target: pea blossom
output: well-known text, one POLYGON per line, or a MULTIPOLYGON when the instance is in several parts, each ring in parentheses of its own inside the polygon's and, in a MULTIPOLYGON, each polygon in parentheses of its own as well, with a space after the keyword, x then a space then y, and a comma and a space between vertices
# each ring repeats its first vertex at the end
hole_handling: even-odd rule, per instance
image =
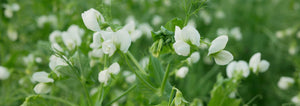
POLYGON ((93 31, 101 31, 100 26, 100 24, 105 22, 104 18, 100 12, 92 8, 88 10, 81 14, 82 18, 84 23, 87 28, 93 31))
POLYGON ((196 63, 199 61, 200 57, 200 53, 198 52, 193 52, 189 58, 187 58, 187 60, 189 64, 196 63))
POLYGON ((38 83, 34 88, 35 93, 40 94, 45 94, 50 92, 51 90, 51 86, 49 84, 43 83, 38 83))
POLYGON ((99 72, 98 77, 98 81, 105 84, 106 86, 107 84, 107 83, 111 76, 110 74, 114 74, 115 75, 119 73, 120 71, 120 67, 118 63, 113 63, 109 68, 99 72))
POLYGON ((0 66, 0 80, 4 80, 9 78, 10 74, 10 73, 7 68, 6 68, 2 66, 0 66))
POLYGON ((53 79, 48 77, 49 75, 47 72, 43 71, 39 72, 35 72, 32 76, 32 81, 37 82, 46 83, 50 82, 54 82, 54 80, 53 79))
POLYGON ((268 61, 264 60, 261 60, 261 53, 257 53, 255 54, 251 57, 251 58, 249 62, 249 66, 251 70, 255 73, 259 72, 263 72, 267 71, 270 65, 268 61))
POLYGON ((184 78, 187 74, 189 70, 188 67, 181 67, 180 69, 176 71, 176 76, 180 78, 184 78))
POLYGON ((210 47, 209 46, 209 51, 208 55, 211 56, 213 56, 216 63, 220 65, 225 65, 229 63, 229 62, 233 60, 233 56, 229 51, 223 50, 225 47, 228 41, 228 37, 225 35, 221 35, 223 36, 220 36, 213 40, 210 47))
POLYGON ((193 27, 191 26, 187 26, 181 29, 179 28, 181 27, 176 26, 175 29, 175 43, 173 45, 173 49, 174 47, 175 51, 178 55, 187 56, 190 54, 190 44, 194 45, 198 47, 200 44, 200 35, 198 31, 193 27))
POLYGON ((248 65, 246 61, 241 60, 239 61, 233 61, 227 66, 226 71, 227 76, 230 78, 237 76, 240 76, 241 75, 246 78, 247 77, 248 77, 250 73, 248 65))
POLYGON ((295 83, 295 80, 293 78, 284 76, 283 77, 282 76, 278 82, 278 84, 277 84, 280 89, 285 90, 289 88, 289 87, 295 83))

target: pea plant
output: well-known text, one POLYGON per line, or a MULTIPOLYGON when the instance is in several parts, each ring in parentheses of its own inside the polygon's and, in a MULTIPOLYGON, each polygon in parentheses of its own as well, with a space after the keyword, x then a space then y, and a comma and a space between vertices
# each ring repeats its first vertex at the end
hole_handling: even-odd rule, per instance
MULTIPOLYGON (((141 105, 174 106, 233 106, 263 104, 260 100, 266 99, 260 92, 246 92, 258 85, 262 85, 261 79, 273 79, 268 70, 275 70, 273 64, 282 60, 279 53, 286 52, 290 55, 286 57, 291 61, 298 71, 294 72, 294 76, 282 74, 276 76, 275 85, 269 86, 265 89, 272 88, 276 93, 286 99, 284 105, 300 104, 300 94, 295 94, 298 90, 292 91, 293 94, 284 93, 289 89, 294 88, 298 89, 299 77, 299 64, 297 40, 300 36, 299 25, 281 29, 275 30, 268 26, 253 24, 249 21, 247 27, 234 25, 222 25, 228 23, 230 15, 237 16, 242 11, 248 11, 258 21, 263 20, 263 14, 250 12, 251 3, 240 6, 238 0, 230 0, 224 4, 233 6, 225 9, 220 5, 225 2, 209 0, 179 0, 180 6, 172 5, 173 0, 152 1, 142 1, 128 0, 127 4, 113 5, 118 0, 102 0, 99 7, 86 6, 84 11, 75 11, 74 5, 85 6, 83 1, 73 1, 69 3, 65 0, 61 1, 56 0, 52 2, 55 6, 51 10, 55 14, 45 14, 35 18, 36 24, 27 26, 22 33, 14 23, 14 19, 23 11, 24 6, 12 1, 3 5, 3 15, 0 20, 6 25, 4 32, 7 37, 0 37, 1 56, 0 67, 0 100, 0 105, 14 105, 29 106, 50 105, 91 106, 137 106, 141 105), (267 35, 261 39, 270 39, 271 49, 263 50, 264 48, 252 51, 251 47, 256 49, 256 45, 266 44, 257 39, 253 40, 254 44, 250 45, 251 37, 245 37, 245 34, 251 35, 256 30, 258 34, 267 35), (134 8, 137 14, 144 14, 137 17, 121 10, 127 11, 134 8), (166 17, 155 15, 153 11, 160 11, 167 14, 166 17), (141 17, 154 17, 149 21, 141 21, 141 17), (269 55, 277 51, 275 59, 271 59, 269 55), (31 41, 23 35, 34 35, 31 41), (33 44, 37 48, 33 50, 28 50, 33 44), (143 13, 142 9, 149 9, 149 13, 143 13), (112 17, 118 13, 120 20, 112 17), (4 45, 15 45, 13 49, 4 45), (241 10, 234 10, 241 6, 241 10), (120 10, 114 8, 120 6, 120 10), (251 96, 243 96, 247 94, 251 96)), ((259 5, 257 9, 266 8, 268 12, 272 13, 269 7, 279 5, 272 1, 264 7, 259 5)), ((240 17, 249 20, 253 19, 242 15, 240 17)), ((263 4, 260 0, 256 2, 263 4)), ((259 91, 259 88, 252 91, 259 91)))

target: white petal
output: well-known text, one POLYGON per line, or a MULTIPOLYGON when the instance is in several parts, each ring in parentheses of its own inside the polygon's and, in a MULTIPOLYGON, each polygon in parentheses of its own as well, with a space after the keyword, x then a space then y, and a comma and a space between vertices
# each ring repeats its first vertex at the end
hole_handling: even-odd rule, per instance
POLYGON ((254 54, 250 59, 249 64, 250 70, 251 68, 253 72, 256 73, 258 71, 258 67, 260 63, 261 59, 261 53, 258 53, 254 54))
POLYGON ((234 73, 237 62, 236 61, 232 61, 231 63, 227 65, 226 69, 226 73, 228 77, 229 78, 233 78, 231 77, 235 75, 233 75, 234 73))
POLYGON ((229 63, 229 62, 233 60, 233 56, 229 51, 224 50, 220 51, 220 52, 213 56, 215 60, 215 62, 219 65, 225 65, 229 63))
POLYGON ((126 53, 128 50, 131 44, 131 39, 128 32, 125 30, 120 30, 116 32, 114 38, 113 37, 114 43, 117 43, 115 44, 119 45, 119 49, 124 53, 126 53))
POLYGON ((189 44, 188 44, 183 41, 179 41, 181 40, 177 41, 173 44, 173 49, 174 47, 175 51, 178 55, 187 56, 188 56, 190 52, 190 48, 189 44))
POLYGON ((93 50, 89 52, 89 55, 93 57, 99 58, 103 57, 103 53, 104 54, 102 49, 100 48, 98 49, 93 49, 93 50))
POLYGON ((104 70, 100 72, 99 71, 98 77, 98 81, 105 84, 106 85, 110 77, 108 70, 104 70))
POLYGON ((98 22, 98 18, 101 22, 104 22, 104 19, 101 13, 96 10, 92 8, 88 10, 81 14, 82 18, 84 23, 87 28, 93 31, 99 31, 101 30, 98 22))
POLYGON ((7 68, 6 68, 2 66, 0 66, 0 80, 4 80, 9 78, 10 74, 10 73, 7 68))
POLYGON ((242 61, 238 61, 238 67, 235 69, 240 70, 243 72, 243 75, 245 78, 249 76, 250 73, 249 68, 249 67, 246 61, 240 60, 242 61))
POLYGON ((102 42, 101 41, 101 36, 100 32, 95 32, 93 35, 93 41, 90 45, 90 48, 96 49, 100 47, 102 42))
POLYGON ((109 54, 109 56, 112 56, 116 50, 116 46, 114 44, 112 40, 106 40, 108 41, 104 41, 102 44, 102 49, 105 54, 109 54))
POLYGON ((34 87, 34 89, 35 93, 40 94, 45 94, 50 92, 51 90, 51 86, 48 85, 44 83, 40 83, 38 84, 34 87))
POLYGON ((198 52, 193 52, 190 57, 191 62, 193 63, 197 63, 199 61, 200 57, 200 53, 198 52))
POLYGON ((39 72, 35 72, 32 76, 32 81, 34 81, 42 83, 54 82, 54 80, 53 79, 48 77, 49 75, 49 74, 43 71, 39 72))
POLYGON ((188 71, 188 67, 182 67, 177 71, 176 72, 176 76, 180 78, 184 78, 187 74, 189 70, 188 71))
POLYGON ((186 40, 184 40, 185 42, 189 41, 194 45, 199 46, 200 44, 200 35, 198 31, 197 31, 195 27, 189 26, 187 26, 183 28, 181 33, 183 37, 184 36, 188 37, 184 39, 186 40))
POLYGON ((179 28, 181 27, 175 26, 175 36, 174 34, 175 41, 180 41, 178 40, 185 41, 187 38, 188 37, 182 34, 182 30, 179 28))
POLYGON ((70 50, 74 50, 76 46, 76 43, 74 39, 71 34, 72 33, 66 32, 62 32, 62 39, 66 47, 70 50))
POLYGON ((120 72, 120 65, 118 63, 114 63, 108 68, 108 72, 116 75, 117 74, 120 72))
POLYGON ((267 71, 270 65, 268 61, 264 60, 262 60, 259 64, 259 70, 260 72, 264 72, 267 71))
POLYGON ((288 77, 283 76, 283 78, 282 76, 278 82, 278 87, 283 90, 284 90, 288 89, 291 85, 295 83, 295 80, 293 78, 289 77, 288 77))
POLYGON ((210 55, 218 52, 224 49, 228 41, 228 37, 225 35, 221 35, 223 36, 220 36, 213 40, 209 49, 209 51, 208 55, 210 55))
POLYGON ((49 37, 51 43, 56 43, 56 39, 57 37, 61 37, 61 32, 57 30, 56 30, 52 32, 49 37))

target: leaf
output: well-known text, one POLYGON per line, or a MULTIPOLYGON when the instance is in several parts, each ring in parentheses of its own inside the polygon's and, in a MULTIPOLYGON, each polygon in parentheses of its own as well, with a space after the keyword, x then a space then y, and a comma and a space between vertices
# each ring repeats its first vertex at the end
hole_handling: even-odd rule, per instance
POLYGON ((225 79, 219 74, 217 78, 217 81, 212 91, 211 92, 211 100, 209 102, 208 106, 239 106, 240 102, 241 104, 241 99, 229 98, 229 94, 235 90, 237 89, 237 83, 233 83, 235 82, 231 79, 225 79))
POLYGON ((178 27, 182 28, 184 24, 184 21, 182 19, 178 18, 173 18, 173 19, 169 21, 165 24, 165 28, 173 32, 175 31, 175 26, 180 26, 178 27))

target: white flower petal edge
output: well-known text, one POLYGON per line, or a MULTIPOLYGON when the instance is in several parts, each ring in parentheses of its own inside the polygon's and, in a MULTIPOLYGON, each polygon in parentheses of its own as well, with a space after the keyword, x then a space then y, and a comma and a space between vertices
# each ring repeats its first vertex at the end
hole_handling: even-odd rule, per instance
POLYGON ((129 31, 123 30, 122 29, 116 32, 114 38, 113 36, 114 44, 115 42, 117 46, 118 45, 120 50, 124 53, 126 53, 128 50, 131 44, 131 39, 128 32, 129 31))
POLYGON ((220 36, 213 40, 209 49, 209 51, 208 55, 210 55, 218 52, 224 49, 225 48, 228 41, 228 36, 224 35, 223 35, 221 36, 220 36))
POLYGON ((231 64, 230 62, 226 68, 226 75, 230 78, 232 78, 234 73, 237 62, 236 61, 232 61, 231 64))
POLYGON ((176 72, 176 76, 180 78, 184 78, 187 74, 189 70, 188 67, 182 67, 177 71, 176 72))
POLYGON ((188 63, 192 64, 193 63, 197 63, 199 61, 200 57, 200 53, 198 52, 193 52, 189 58, 187 58, 188 63))
POLYGON ((229 63, 229 62, 233 60, 233 56, 229 51, 223 50, 218 53, 214 55, 214 59, 217 64, 220 65, 225 65, 229 63))
POLYGON ((102 50, 105 54, 109 54, 109 56, 112 56, 116 50, 116 46, 114 44, 112 40, 106 40, 108 41, 104 41, 102 44, 102 50))
POLYGON ((10 73, 7 68, 6 68, 2 66, 0 66, 0 80, 4 80, 9 78, 10 74, 10 73))
POLYGON ((87 28, 93 31, 101 31, 98 21, 98 18, 100 22, 104 22, 105 21, 104 18, 101 13, 96 10, 92 8, 88 10, 81 14, 82 18, 84 23, 87 28))
POLYGON ((278 84, 277 84, 280 89, 284 90, 288 89, 291 85, 295 83, 295 80, 293 78, 284 76, 283 77, 282 76, 278 82, 278 84))
POLYGON ((180 41, 176 41, 173 45, 173 49, 174 47, 175 51, 178 55, 187 56, 189 55, 190 51, 190 45, 184 42, 185 41, 178 40, 180 41))
POLYGON ((116 75, 117 74, 120 72, 120 65, 116 62, 114 63, 108 68, 108 72, 116 75))
POLYGON ((93 35, 93 41, 90 45, 90 48, 96 49, 100 47, 102 42, 101 41, 101 33, 99 32, 95 32, 93 35))
POLYGON ((49 84, 42 83, 38 83, 34 88, 35 93, 40 94, 45 94, 50 92, 51 90, 51 86, 47 85, 49 84))
POLYGON ((54 80, 53 79, 48 77, 49 75, 47 72, 43 71, 39 72, 35 72, 32 76, 32 81, 40 82, 43 83, 54 82, 54 80))
POLYGON ((107 83, 110 77, 110 72, 109 74, 108 70, 104 70, 100 72, 99 71, 98 77, 98 81, 105 84, 106 86, 107 84, 107 83))
POLYGON ((268 61, 264 60, 262 60, 259 65, 259 71, 262 72, 266 72, 268 69, 270 65, 270 63, 268 61))
POLYGON ((175 29, 175 41, 178 41, 191 42, 193 45, 200 46, 200 35, 198 31, 193 27, 192 26, 188 26, 184 27, 181 31, 180 27, 176 26, 175 29))
POLYGON ((255 54, 250 58, 249 65, 250 69, 252 69, 252 70, 255 74, 258 70, 259 65, 261 60, 261 53, 257 53, 255 54))

